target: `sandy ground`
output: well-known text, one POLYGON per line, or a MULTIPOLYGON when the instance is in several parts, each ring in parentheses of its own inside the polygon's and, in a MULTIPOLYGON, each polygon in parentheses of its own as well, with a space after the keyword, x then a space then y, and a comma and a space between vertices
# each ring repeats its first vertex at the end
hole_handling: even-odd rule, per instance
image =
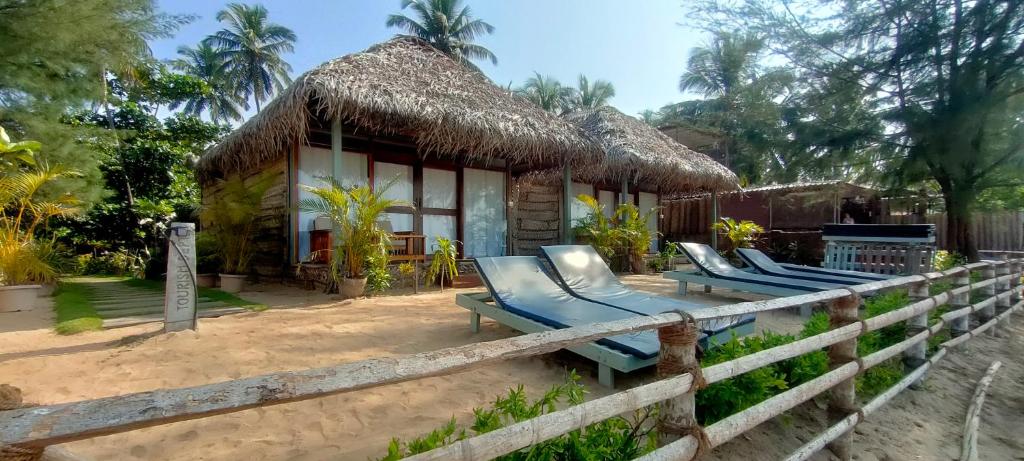
MULTIPOLYGON (((139 326, 63 337, 52 334, 50 312, 45 305, 31 312, 0 315, 0 382, 22 387, 28 402, 50 404, 164 388, 198 385, 271 372, 326 366, 373 357, 394 356, 513 336, 519 333, 485 319, 479 334, 469 332, 467 312, 453 303, 454 291, 343 301, 316 292, 275 285, 262 285, 242 297, 284 309, 201 320, 200 331, 156 335, 157 325, 139 326)), ((594 398, 612 392, 596 384, 596 366, 569 353, 561 352, 541 357, 512 361, 464 373, 151 428, 67 444, 70 451, 94 459, 238 459, 363 460, 382 456, 391 437, 410 438, 437 428, 453 416, 468 422, 473 407, 485 405, 512 385, 522 383, 533 396, 562 381, 568 368, 578 369, 594 398)), ((927 390, 907 392, 861 427, 858 460, 955 459, 961 422, 975 382, 992 359, 1003 357, 1004 367, 992 386, 985 410, 980 448, 983 459, 1024 459, 1024 450, 1017 433, 1024 424, 1024 371, 1018 358, 1024 355, 1024 328, 1016 327, 1004 339, 978 338, 968 348, 951 355, 928 380, 927 390)), ((792 450, 823 424, 823 411, 812 402, 762 426, 713 453, 715 459, 777 459, 792 450)), ((624 280, 637 289, 674 294, 674 284, 655 276, 628 276, 624 280)), ((758 318, 758 329, 789 331, 800 327, 799 317, 787 313, 758 318)), ((690 295, 689 299, 712 306, 757 296, 719 293, 690 295)), ((650 370, 617 380, 621 388, 655 379, 650 370)))

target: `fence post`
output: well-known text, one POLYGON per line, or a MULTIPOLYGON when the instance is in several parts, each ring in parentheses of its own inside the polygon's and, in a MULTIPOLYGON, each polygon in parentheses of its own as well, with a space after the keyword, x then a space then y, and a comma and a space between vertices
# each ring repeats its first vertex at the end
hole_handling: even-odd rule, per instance
MULTIPOLYGON (((969 330, 969 314, 953 320, 950 325, 950 337, 957 337, 967 333, 969 330)), ((956 310, 970 305, 970 292, 960 294, 954 294, 951 298, 949 303, 952 309, 956 310)), ((953 276, 952 284, 957 288, 970 285, 970 271, 965 269, 953 276)))
MULTIPOLYGON (((927 342, 923 341, 908 348, 903 354, 904 373, 908 373, 916 369, 926 362, 927 342)), ((918 334, 928 328, 928 314, 926 313, 908 319, 906 323, 906 337, 909 338, 918 334)), ((910 285, 908 292, 910 302, 917 302, 930 296, 930 282, 927 280, 910 285)), ((916 381, 911 387, 917 389, 923 380, 923 375, 921 380, 916 381)))
MULTIPOLYGON (((983 308, 978 311, 978 317, 979 323, 984 323, 995 317, 995 305, 991 304, 983 308)), ((988 280, 996 277, 997 269, 994 263, 989 263, 981 270, 982 280, 988 280)), ((994 296, 997 292, 997 284, 990 284, 980 289, 980 294, 986 298, 994 296)), ((996 330, 995 328, 990 329, 990 334, 994 335, 996 330)))
MULTIPOLYGON (((855 377, 851 377, 835 386, 830 391, 830 399, 828 407, 829 424, 833 425, 851 414, 860 411, 856 404, 855 377)), ((833 300, 829 304, 830 328, 835 329, 853 323, 861 321, 858 315, 858 308, 861 303, 861 297, 852 291, 849 296, 833 300)), ((860 361, 857 352, 857 337, 831 345, 828 351, 830 369, 834 369, 851 361, 860 361)), ((850 431, 831 442, 828 447, 841 461, 848 461, 852 460, 854 431, 850 431)))
POLYGON ((695 436, 700 444, 694 458, 702 452, 708 445, 707 439, 697 422, 695 414, 695 392, 706 386, 701 370, 698 355, 698 341, 700 332, 694 319, 685 313, 680 312, 684 319, 682 322, 657 329, 660 346, 660 353, 657 365, 657 372, 659 380, 689 372, 693 377, 693 383, 689 391, 676 397, 662 402, 658 414, 658 446, 663 446, 689 435, 695 436))
POLYGON ((1013 294, 1010 299, 1010 305, 1012 306, 1021 301, 1022 297, 1020 286, 1021 284, 1021 273, 1024 266, 1021 259, 1014 259, 1010 264, 1010 272, 1013 276, 1010 281, 1010 289, 1012 290, 1013 294))

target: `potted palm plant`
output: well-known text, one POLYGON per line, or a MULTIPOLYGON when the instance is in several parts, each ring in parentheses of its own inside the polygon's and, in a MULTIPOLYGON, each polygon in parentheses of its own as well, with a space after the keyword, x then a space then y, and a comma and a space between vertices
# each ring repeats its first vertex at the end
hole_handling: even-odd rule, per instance
POLYGON ((221 290, 230 293, 237 293, 243 290, 253 252, 252 244, 257 226, 257 218, 262 209, 263 197, 276 178, 273 172, 266 172, 247 180, 239 176, 226 180, 221 180, 218 186, 222 189, 222 193, 217 200, 203 207, 200 214, 202 222, 206 225, 206 230, 212 234, 220 250, 222 271, 219 275, 221 284, 221 290))
POLYGON ((457 264, 457 255, 456 240, 438 236, 436 239, 436 248, 432 257, 431 264, 427 270, 426 279, 432 283, 439 283, 441 287, 442 291, 446 283, 453 285, 455 280, 458 275, 457 264))
POLYGON ((43 284, 55 283, 58 271, 51 263, 55 254, 53 241, 36 240, 37 230, 44 226, 52 217, 69 216, 79 211, 77 198, 70 194, 63 194, 52 200, 40 199, 40 192, 61 179, 76 176, 75 172, 59 166, 52 167, 37 163, 32 152, 38 143, 12 143, 0 127, 0 158, 3 162, 3 174, 0 178, 0 312, 27 310, 32 308, 43 284))
POLYGON ((638 208, 631 204, 620 204, 616 211, 616 216, 618 224, 619 235, 622 241, 622 245, 628 251, 630 267, 633 273, 641 274, 646 271, 646 265, 643 258, 648 252, 654 234, 648 227, 649 218, 659 209, 654 207, 645 214, 641 214, 638 208))
POLYGON ((342 297, 351 298, 361 296, 365 291, 367 280, 367 265, 369 261, 377 261, 387 257, 388 245, 391 235, 381 224, 381 219, 388 208, 395 206, 408 206, 403 201, 385 198, 385 194, 395 180, 374 188, 367 185, 347 188, 332 178, 319 178, 325 185, 320 187, 300 186, 314 196, 298 201, 301 209, 329 217, 333 224, 332 239, 331 277, 342 297))
POLYGON ((730 244, 730 250, 724 255, 734 262, 739 262, 735 250, 739 248, 752 248, 763 232, 764 228, 754 222, 747 220, 743 220, 738 222, 732 218, 726 217, 722 217, 719 222, 712 224, 712 231, 717 232, 724 232, 730 244))

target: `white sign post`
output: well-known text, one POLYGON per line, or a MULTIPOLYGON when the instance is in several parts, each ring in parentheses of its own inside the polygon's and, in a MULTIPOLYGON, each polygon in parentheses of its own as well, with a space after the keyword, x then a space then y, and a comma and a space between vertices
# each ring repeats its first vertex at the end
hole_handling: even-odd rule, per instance
POLYGON ((172 223, 170 227, 167 260, 167 266, 165 294, 165 332, 177 331, 187 329, 196 330, 196 266, 195 225, 191 223, 172 223))

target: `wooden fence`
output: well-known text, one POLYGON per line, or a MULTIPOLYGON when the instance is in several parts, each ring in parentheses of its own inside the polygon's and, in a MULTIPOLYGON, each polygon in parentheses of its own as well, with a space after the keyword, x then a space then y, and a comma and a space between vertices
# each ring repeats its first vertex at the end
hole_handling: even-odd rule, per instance
MULTIPOLYGON (((1020 211, 1014 212, 984 212, 974 213, 970 231, 974 236, 977 247, 995 250, 1019 250, 1024 249, 1024 212, 1020 211)), ((948 216, 944 213, 939 214, 880 216, 878 223, 883 224, 936 224, 936 244, 940 249, 948 248, 948 242, 946 224, 948 216)))
POLYGON ((1023 307, 1020 284, 1024 254, 1013 254, 1017 259, 981 262, 937 272, 892 279, 823 292, 600 323, 391 358, 375 358, 329 367, 271 374, 186 388, 168 389, 91 400, 0 411, 0 448, 14 450, 40 450, 45 446, 165 424, 464 371, 502 361, 547 353, 570 346, 624 333, 657 329, 661 346, 658 370, 660 380, 473 437, 408 458, 418 460, 483 460, 509 453, 623 413, 659 403, 659 448, 639 459, 650 460, 689 460, 826 391, 830 391, 830 427, 791 454, 789 460, 803 460, 827 446, 842 459, 851 459, 853 428, 918 379, 947 354, 947 349, 990 329, 1023 307), (697 322, 821 303, 828 305, 832 328, 827 332, 701 369, 696 358, 697 322), (695 393, 708 384, 828 347, 831 371, 708 426, 698 427, 694 412, 695 393), (901 381, 861 407, 856 406, 854 376, 901 353, 912 366, 901 381), (903 308, 863 320, 857 317, 862 295, 892 290, 908 290, 912 302, 903 308), (863 357, 857 357, 857 339, 865 333, 906 321, 908 336, 904 341, 863 357), (941 345, 938 352, 926 358, 926 339, 949 327, 952 338, 941 345), (934 325, 927 325, 929 312, 946 303, 952 307, 934 325), (951 279, 953 288, 935 295, 928 294, 931 282, 951 279), (985 298, 971 305, 970 294, 977 290, 985 298), (976 316, 980 325, 970 331, 967 317, 976 316), (971 271, 981 272, 981 281, 971 282, 971 271))

